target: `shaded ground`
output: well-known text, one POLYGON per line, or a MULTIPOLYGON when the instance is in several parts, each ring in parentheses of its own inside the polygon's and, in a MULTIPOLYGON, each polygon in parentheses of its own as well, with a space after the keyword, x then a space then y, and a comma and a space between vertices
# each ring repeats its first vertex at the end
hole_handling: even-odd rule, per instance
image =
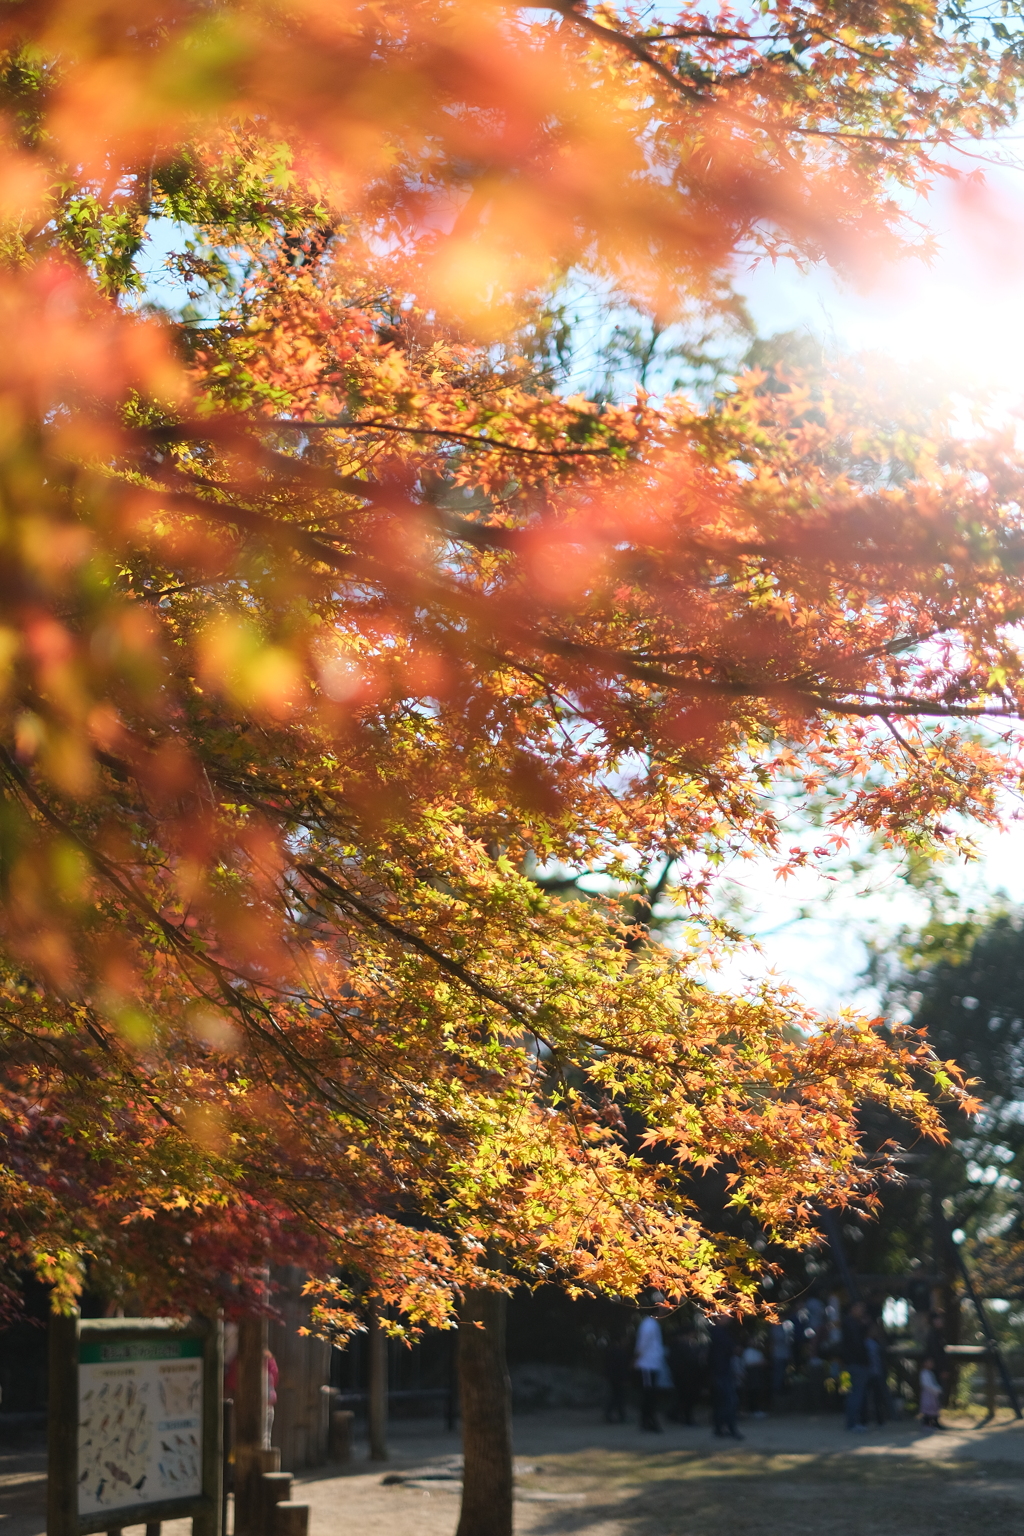
MULTIPOLYGON (((705 1426, 687 1429, 670 1425, 661 1437, 642 1435, 635 1426, 605 1426, 586 1413, 548 1412, 517 1419, 517 1532, 522 1536, 772 1536, 913 1536, 969 1536, 1019 1529, 1024 1521, 1024 1427, 1004 1414, 984 1429, 962 1419, 944 1434, 928 1433, 913 1423, 892 1425, 860 1436, 847 1435, 838 1417, 788 1417, 744 1423, 744 1442, 716 1441, 705 1426)), ((294 1495, 311 1505, 311 1536, 453 1536, 458 1510, 458 1439, 425 1422, 395 1425, 390 1463, 368 1465, 361 1445, 349 1470, 327 1468, 297 1477, 294 1495)), ((0 1536, 43 1536, 46 1460, 37 1445, 0 1451, 0 1536)), ((189 1536, 186 1521, 164 1526, 164 1536, 189 1536)))

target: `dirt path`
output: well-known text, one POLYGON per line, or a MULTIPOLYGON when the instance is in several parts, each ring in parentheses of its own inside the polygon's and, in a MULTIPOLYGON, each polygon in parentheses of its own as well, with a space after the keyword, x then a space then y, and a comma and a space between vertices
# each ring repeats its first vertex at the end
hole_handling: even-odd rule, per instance
MULTIPOLYGON (((641 1435, 635 1426, 606 1426, 584 1413, 544 1413, 517 1419, 517 1536, 818 1536, 957 1536, 1019 1529, 1024 1518, 1024 1427, 1004 1415, 984 1429, 962 1420, 944 1434, 925 1433, 915 1424, 893 1425, 861 1436, 847 1435, 837 1417, 786 1417, 745 1423, 743 1443, 715 1441, 705 1426, 688 1429, 672 1426, 660 1437, 641 1435)), ((453 1536, 459 1510, 458 1440, 428 1424, 395 1425, 389 1464, 368 1466, 362 1445, 350 1470, 323 1469, 297 1477, 294 1495, 311 1505, 311 1536, 453 1536)), ((0 1454, 0 1536, 44 1536, 45 1464, 40 1447, 0 1454)), ((164 1526, 164 1536, 189 1536, 186 1521, 164 1526)))
MULTIPOLYGON (((518 1462, 516 1524, 519 1536, 766 1536, 912 1536, 960 1536, 973 1524, 978 1533, 1019 1528, 1024 1516, 1024 1427, 1004 1416, 983 1430, 964 1420, 943 1435, 924 1432, 915 1424, 890 1426, 861 1436, 847 1436, 838 1417, 775 1419, 745 1424, 743 1444, 716 1441, 705 1428, 670 1428, 656 1441, 633 1427, 604 1426, 587 1415, 552 1413, 520 1418, 515 1426, 518 1462)), ((397 1431, 388 1469, 358 1463, 344 1476, 313 1474, 301 1479, 295 1495, 311 1503, 312 1536, 453 1536, 458 1510, 457 1448, 454 1437, 404 1435, 397 1431)))

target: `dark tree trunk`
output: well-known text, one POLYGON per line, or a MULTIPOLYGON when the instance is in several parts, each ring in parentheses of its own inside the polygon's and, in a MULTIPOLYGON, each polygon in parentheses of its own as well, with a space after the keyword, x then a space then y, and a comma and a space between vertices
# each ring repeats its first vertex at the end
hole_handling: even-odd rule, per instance
POLYGON ((369 1369, 368 1382, 369 1458, 374 1461, 386 1461, 388 1457, 387 1433, 388 1415, 388 1337, 380 1325, 379 1315, 376 1304, 371 1309, 369 1317, 368 1338, 369 1369))
POLYGON ((468 1290, 460 1310, 459 1367, 464 1462, 462 1503, 457 1536, 513 1536, 513 1478, 510 1387, 505 1354, 506 1296, 487 1290, 468 1290))

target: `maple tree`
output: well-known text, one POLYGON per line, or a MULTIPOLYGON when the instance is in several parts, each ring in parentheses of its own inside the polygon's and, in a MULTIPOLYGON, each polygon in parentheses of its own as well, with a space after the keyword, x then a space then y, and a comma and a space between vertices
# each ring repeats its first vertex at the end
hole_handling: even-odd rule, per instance
POLYGON ((54 1279, 58 1304, 71 1302, 86 1264, 150 1303, 212 1304, 285 1250, 320 1281, 320 1321, 343 1336, 361 1321, 352 1275, 409 1327, 447 1322, 456 1297, 540 1275, 633 1297, 652 1282, 671 1295, 757 1304, 758 1253, 701 1222, 685 1172, 724 1164, 733 1197, 775 1241, 805 1243, 820 1201, 871 1200, 876 1171, 859 1162, 855 1106, 871 1097, 936 1136, 942 1123, 919 1078, 962 1096, 961 1078, 917 1037, 893 1040, 854 1016, 821 1021, 782 988, 730 993, 708 983, 727 937, 713 915, 714 872, 726 855, 776 857, 783 872, 867 828, 897 843, 968 846, 968 822, 998 820, 1000 790, 1020 774, 1012 743, 971 725, 1020 713, 1021 465, 1011 432, 957 443, 890 381, 853 368, 771 387, 753 370, 704 410, 685 400, 598 403, 559 392, 546 368, 554 293, 585 273, 660 322, 735 313, 729 262, 746 247, 853 264, 909 238, 893 188, 925 189, 959 134, 975 140, 1012 120, 1019 39, 1012 27, 926 6, 769 7, 752 17, 691 9, 670 24, 600 7, 111 4, 19 4, 4 11, 0 433, 4 528, 2 663, 3 1187, 8 1255, 54 1279), (173 262, 195 305, 175 323, 145 304, 145 233, 154 218, 178 228, 173 262), (644 912, 619 897, 659 873, 681 916, 672 948, 645 942, 644 912), (820 851, 787 850, 779 793, 829 800, 820 851), (649 1128, 643 1148, 623 1137, 624 1109, 649 1128), (565 899, 579 871, 591 872, 589 901, 565 899))

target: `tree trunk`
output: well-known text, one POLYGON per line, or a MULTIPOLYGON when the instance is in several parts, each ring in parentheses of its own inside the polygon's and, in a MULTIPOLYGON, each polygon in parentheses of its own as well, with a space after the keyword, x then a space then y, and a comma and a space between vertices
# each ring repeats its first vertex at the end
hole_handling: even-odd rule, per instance
POLYGON ((370 1450, 369 1460, 388 1461, 387 1431, 388 1411, 388 1338, 380 1326, 376 1303, 370 1310, 368 1325, 368 1411, 370 1450))
POLYGON ((469 1290, 460 1309, 459 1366, 464 1462, 462 1503, 457 1536, 513 1536, 513 1476, 511 1418, 511 1393, 505 1354, 506 1296, 489 1290, 469 1290))

